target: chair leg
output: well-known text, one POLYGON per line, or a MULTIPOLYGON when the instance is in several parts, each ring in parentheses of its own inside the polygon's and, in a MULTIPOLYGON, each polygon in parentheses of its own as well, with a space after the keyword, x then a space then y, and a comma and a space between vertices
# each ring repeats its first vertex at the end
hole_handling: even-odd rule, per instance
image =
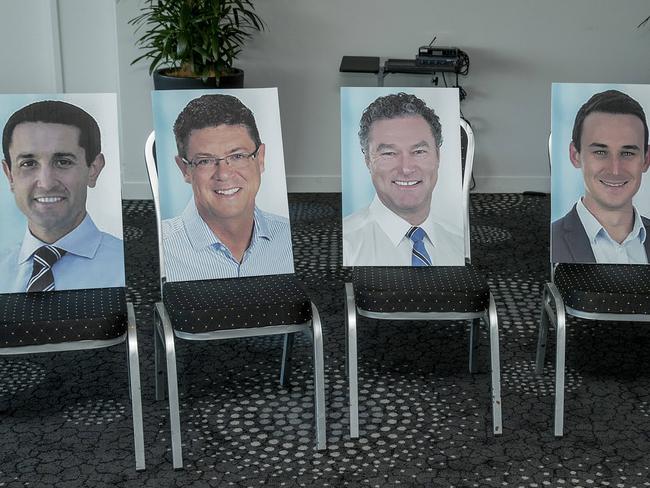
POLYGON ((154 308, 153 315, 154 320, 153 323, 154 359, 155 373, 155 399, 159 401, 166 399, 166 389, 164 385, 166 378, 164 363, 164 347, 161 328, 161 321, 156 308, 154 308))
POLYGON ((127 337, 127 361, 129 376, 129 391, 131 399, 134 436, 134 446, 136 462, 136 470, 145 470, 145 460, 141 393, 139 361, 135 315, 132 303, 127 303, 128 328, 127 337))
POLYGON ((314 375, 315 405, 315 419, 317 438, 317 449, 322 450, 326 449, 326 422, 325 399, 324 363, 323 340, 320 317, 316 307, 312 302, 311 306, 312 310, 312 335, 313 353, 314 375))
POLYGON ((548 313, 547 307, 550 306, 550 298, 546 287, 544 287, 541 310, 539 328, 538 341, 536 355, 536 362, 535 371, 537 375, 543 374, 544 362, 546 349, 549 323, 548 313))
POLYGON ((357 345, 356 310, 354 299, 353 285, 350 282, 345 284, 346 296, 346 311, 347 353, 346 361, 349 383, 349 399, 350 421, 350 434, 351 438, 359 438, 359 419, 358 396, 357 345))
POLYGON ((469 357, 469 372, 473 374, 477 372, 478 368, 477 361, 477 352, 479 347, 480 337, 480 319, 474 319, 471 321, 470 330, 469 357))
POLYGON ((488 313, 488 319, 490 343, 491 372, 492 398, 493 430, 495 435, 502 434, 501 390, 500 385, 500 372, 499 339, 498 320, 496 306, 493 295, 490 292, 490 297, 488 313))
POLYGON ((553 283, 548 283, 547 288, 555 303, 556 317, 555 323, 557 336, 556 343, 556 361, 555 384, 555 405, 554 428, 554 435, 558 437, 563 435, 564 390, 565 384, 565 360, 566 338, 566 314, 564 304, 559 291, 553 283))
POLYGON ((174 336, 170 321, 163 304, 159 302, 156 305, 157 311, 161 321, 164 335, 164 343, 166 358, 169 407, 171 438, 172 448, 173 468, 178 469, 183 468, 180 424, 180 414, 177 375, 175 351, 174 336))
POLYGON ((556 359, 555 402, 555 409, 554 432, 555 436, 563 436, 563 415, 564 407, 565 357, 566 331, 566 326, 565 321, 558 318, 557 331, 556 359))
POLYGON ((280 385, 284 387, 288 386, 290 381, 291 371, 291 360, 295 334, 293 333, 289 333, 284 335, 283 342, 283 351, 281 368, 280 375, 280 385))
POLYGON ((345 376, 348 377, 349 375, 349 363, 348 359, 349 355, 349 349, 348 345, 349 339, 348 335, 347 316, 347 301, 346 299, 345 312, 345 316, 344 339, 344 355, 345 353, 344 368, 345 376))

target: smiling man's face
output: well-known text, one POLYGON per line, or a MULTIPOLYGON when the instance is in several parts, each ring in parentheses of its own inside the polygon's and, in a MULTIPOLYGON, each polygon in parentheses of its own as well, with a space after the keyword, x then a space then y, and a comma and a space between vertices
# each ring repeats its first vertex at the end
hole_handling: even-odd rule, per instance
MULTIPOLYGON (((197 209, 201 217, 210 227, 219 226, 228 221, 245 221, 252 220, 255 206, 255 199, 261 183, 261 175, 264 170, 265 146, 261 144, 255 156, 243 158, 237 164, 230 165, 222 160, 217 166, 211 165, 193 167, 184 163, 180 156, 176 156, 176 162, 183 174, 185 181, 191 184, 197 209)), ((205 158, 224 158, 230 155, 249 155, 256 152, 256 146, 246 127, 242 125, 222 125, 193 130, 188 138, 186 159, 190 161, 205 158)))
POLYGON ((368 140, 368 152, 366 160, 378 198, 389 209, 413 225, 419 225, 425 220, 429 213, 431 205, 431 196, 437 182, 439 162, 439 148, 429 125, 423 117, 416 115, 375 121, 370 128, 368 140))
POLYGON ((32 234, 44 242, 52 243, 76 228, 82 221, 86 214, 87 188, 95 186, 98 177, 104 166, 104 159, 101 153, 88 165, 85 151, 79 144, 80 129, 74 126, 54 123, 32 122, 25 122, 17 125, 12 134, 9 152, 11 164, 3 160, 3 169, 8 179, 18 207, 27 218, 29 228, 32 234))
POLYGON ((570 158, 573 165, 583 171, 585 190, 583 203, 597 218, 603 212, 632 210, 632 199, 639 189, 643 173, 647 171, 650 161, 644 142, 644 125, 638 117, 628 114, 614 114, 599 112, 594 112, 585 117, 580 142, 581 149, 579 153, 573 142, 570 146, 570 158))

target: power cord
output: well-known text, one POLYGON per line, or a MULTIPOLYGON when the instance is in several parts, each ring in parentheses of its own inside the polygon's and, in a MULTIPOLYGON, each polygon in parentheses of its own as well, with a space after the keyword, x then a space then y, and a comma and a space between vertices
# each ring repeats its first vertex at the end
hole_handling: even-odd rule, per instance
POLYGON ((460 75, 466 76, 469 72, 470 62, 470 58, 466 52, 459 49, 458 53, 459 57, 459 60, 457 72, 460 75))

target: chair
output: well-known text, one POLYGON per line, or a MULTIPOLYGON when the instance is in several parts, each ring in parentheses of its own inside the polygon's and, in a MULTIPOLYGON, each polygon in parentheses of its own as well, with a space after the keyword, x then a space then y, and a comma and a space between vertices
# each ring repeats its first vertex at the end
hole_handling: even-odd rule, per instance
POLYGON ((154 333, 156 380, 156 399, 164 399, 164 361, 166 365, 167 385, 169 400, 173 466, 175 470, 182 467, 182 458, 179 403, 175 350, 175 338, 191 341, 214 340, 284 334, 284 345, 280 378, 280 385, 288 383, 290 372, 290 358, 294 332, 303 332, 310 336, 313 344, 313 355, 317 449, 326 449, 326 441, 323 342, 320 317, 316 306, 310 301, 293 274, 179 282, 166 282, 162 244, 160 206, 157 169, 154 151, 155 135, 152 131, 145 145, 145 158, 156 210, 162 301, 155 304, 154 313, 154 333))
MULTIPOLYGON (((349 380, 350 434, 352 438, 359 438, 357 347, 357 315, 369 318, 385 320, 470 320, 469 370, 473 373, 477 371, 476 354, 478 347, 480 320, 484 319, 489 329, 491 365, 493 431, 495 435, 502 433, 498 323, 495 302, 487 283, 476 269, 468 264, 464 266, 438 266, 417 268, 403 267, 354 267, 351 282, 345 284, 346 302, 346 357, 349 380)), ((471 182, 474 146, 473 133, 468 123, 461 119, 461 132, 467 136, 467 148, 464 159, 463 186, 463 206, 466 261, 470 259, 469 210, 469 189, 471 182)))
POLYGON ((0 356, 31 354, 94 349, 112 346, 126 341, 127 351, 127 363, 132 408, 136 466, 136 470, 145 470, 145 464, 139 366, 135 316, 132 304, 126 302, 125 288, 91 289, 29 293, 0 294, 0 356))
POLYGON ((554 436, 563 436, 564 388, 564 381, 567 315, 589 320, 638 322, 650 322, 650 265, 614 265, 574 264, 562 263, 555 266, 552 281, 544 285, 536 360, 536 373, 541 374, 543 370, 549 322, 556 328, 555 394, 554 436), (553 311, 552 304, 556 307, 553 311))
MULTIPOLYGON (((542 301, 536 357, 536 374, 540 375, 543 371, 549 323, 552 323, 556 330, 554 436, 563 436, 564 424, 564 375, 565 367, 567 315, 590 320, 637 322, 650 322, 650 265, 632 265, 551 263, 551 281, 545 284, 542 301)), ((549 157, 552 149, 551 138, 549 137, 549 157)))

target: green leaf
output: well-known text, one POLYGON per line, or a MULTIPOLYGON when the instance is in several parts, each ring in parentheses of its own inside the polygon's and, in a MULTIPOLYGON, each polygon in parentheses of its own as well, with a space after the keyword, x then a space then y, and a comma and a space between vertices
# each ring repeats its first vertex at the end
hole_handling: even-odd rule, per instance
POLYGON ((245 43, 254 33, 265 29, 266 25, 255 12, 253 1, 249 0, 147 0, 136 16, 128 21, 138 36, 136 43, 142 53, 133 60, 132 64, 145 59, 150 60, 150 71, 162 65, 190 66, 202 76, 212 68, 222 69, 230 69, 234 60, 240 53, 245 43))

